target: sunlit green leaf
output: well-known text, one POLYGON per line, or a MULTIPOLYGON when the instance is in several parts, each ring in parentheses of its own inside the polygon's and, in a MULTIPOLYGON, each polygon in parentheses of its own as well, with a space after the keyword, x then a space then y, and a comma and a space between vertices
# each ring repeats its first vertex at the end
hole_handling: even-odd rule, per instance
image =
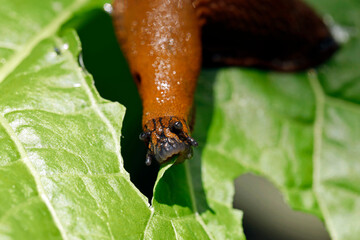
POLYGON ((184 164, 163 167, 159 172, 151 208, 146 199, 130 181, 128 173, 124 169, 120 149, 121 124, 125 110, 120 104, 101 99, 93 85, 92 78, 79 66, 78 57, 81 47, 76 34, 68 29, 74 19, 86 17, 90 10, 103 7, 104 0, 60 0, 54 1, 6 0, 0 8, 0 239, 7 239, 214 239, 244 239, 241 224, 242 212, 232 209, 234 188, 233 180, 243 173, 250 172, 266 177, 278 187, 293 208, 315 214, 323 220, 333 240, 357 239, 359 234, 360 195, 360 149, 360 65, 358 57, 360 53, 360 6, 355 0, 339 1, 311 1, 320 12, 341 26, 340 33, 347 41, 333 59, 318 70, 295 74, 284 74, 237 68, 204 70, 200 78, 196 98, 197 115, 194 136, 199 143, 194 158, 184 164))

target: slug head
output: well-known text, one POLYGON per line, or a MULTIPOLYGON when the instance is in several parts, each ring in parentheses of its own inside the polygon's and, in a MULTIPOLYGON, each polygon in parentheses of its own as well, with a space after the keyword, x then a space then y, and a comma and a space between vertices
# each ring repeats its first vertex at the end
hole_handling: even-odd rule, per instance
POLYGON ((148 148, 148 151, 146 157, 146 165, 150 165, 154 159, 160 164, 166 163, 168 161, 174 156, 178 156, 175 163, 180 163, 192 157, 193 151, 192 147, 199 145, 194 139, 189 136, 189 128, 185 120, 177 117, 171 117, 168 116, 164 117, 159 117, 159 118, 150 120, 144 127, 144 131, 139 136, 140 140, 144 141, 148 148))

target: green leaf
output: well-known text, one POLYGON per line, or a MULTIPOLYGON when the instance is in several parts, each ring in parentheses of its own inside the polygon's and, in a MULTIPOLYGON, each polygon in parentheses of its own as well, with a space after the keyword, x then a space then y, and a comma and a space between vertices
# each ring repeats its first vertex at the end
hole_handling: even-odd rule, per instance
MULTIPOLYGON (((185 183, 181 190, 186 192, 184 196, 176 199, 176 204, 170 205, 168 191, 172 186, 162 177, 166 168, 162 169, 156 189, 156 196, 153 207, 149 207, 147 200, 134 186, 130 181, 128 173, 123 169, 123 161, 120 155, 120 131, 125 109, 118 104, 103 100, 95 90, 91 76, 84 72, 77 61, 80 50, 80 43, 76 34, 62 27, 75 13, 101 5, 95 1, 48 1, 44 3, 37 3, 29 0, 20 2, 8 1, 0 7, 0 21, 7 24, 0 24, 0 53, 2 58, 0 72, 0 218, 0 239, 101 239, 180 238, 184 239, 195 236, 202 240, 211 238, 202 219, 196 212, 195 196, 192 189, 190 172, 183 169, 184 165, 178 166, 180 178, 187 171, 187 177, 180 179, 178 183, 185 183), (62 35, 58 34, 60 27, 62 35), (10 21, 16 17, 17 21, 10 21)), ((240 216, 238 215, 236 230, 240 232, 240 216)))
POLYGON ((236 68, 203 71, 198 84, 196 98, 197 115, 194 136, 198 140, 200 148, 196 149, 194 158, 183 165, 175 166, 168 170, 155 189, 154 208, 168 213, 173 209, 175 216, 187 216, 189 209, 196 214, 198 221, 214 239, 235 239, 243 237, 238 227, 241 214, 231 209, 234 191, 233 182, 239 175, 250 172, 265 177, 275 184, 284 195, 287 202, 295 209, 315 214, 324 221, 333 240, 358 239, 360 226, 358 219, 360 215, 360 163, 359 159, 360 153, 360 63, 358 57, 360 53, 360 7, 358 3, 350 0, 342 3, 342 11, 338 11, 338 0, 324 2, 314 1, 321 14, 330 14, 342 28, 336 27, 337 33, 348 34, 350 38, 342 47, 335 57, 317 71, 311 71, 307 73, 287 74, 236 68))
POLYGON ((100 98, 93 87, 91 78, 82 71, 77 62, 78 40, 73 32, 69 32, 64 38, 52 37, 39 43, 29 55, 1 82, 0 89, 0 140, 1 144, 0 163, 0 193, 1 197, 0 218, 0 238, 26 239, 59 238, 67 239, 78 238, 106 238, 126 236, 142 236, 145 225, 150 214, 146 199, 133 187, 123 167, 119 146, 119 140, 121 125, 120 121, 124 114, 124 108, 117 103, 111 103, 100 98), (54 50, 54 46, 62 50, 59 56, 54 50))
MULTIPOLYGON (((358 239, 360 232, 360 160, 360 62, 358 57, 360 52, 360 6, 358 2, 349 0, 341 3, 341 11, 339 11, 339 1, 313 1, 323 14, 331 14, 336 24, 343 26, 336 33, 349 34, 349 38, 335 57, 317 71, 312 70, 306 73, 286 74, 239 68, 229 68, 216 71, 205 70, 200 78, 196 97, 197 115, 194 137, 202 148, 196 150, 195 159, 188 162, 193 180, 194 192, 205 192, 208 210, 200 214, 212 233, 220 238, 226 238, 230 227, 236 224, 227 222, 226 229, 220 234, 221 230, 214 230, 221 224, 212 225, 208 224, 209 210, 213 209, 218 216, 222 211, 217 206, 230 207, 233 199, 233 181, 239 175, 250 172, 267 178, 280 189, 288 203, 295 209, 315 214, 324 221, 332 239, 338 240, 358 239)), ((174 168, 166 174, 178 175, 174 168)))
POLYGON ((338 1, 311 1, 324 14, 331 14, 335 21, 348 29, 350 37, 335 58, 316 72, 293 74, 283 74, 236 68, 202 71, 196 96, 197 116, 194 135, 200 146, 195 152, 194 158, 184 164, 164 166, 159 172, 151 208, 145 198, 130 181, 128 173, 124 170, 119 148, 121 124, 125 110, 119 104, 103 100, 95 90, 91 77, 81 69, 77 61, 80 48, 79 40, 74 32, 67 30, 69 20, 75 15, 81 19, 83 13, 102 6, 104 0, 56 0, 42 1, 6 0, 0 7, 0 239, 7 239, 189 239, 244 239, 241 224, 241 212, 232 208, 234 190, 233 180, 243 173, 250 172, 269 178, 282 192, 292 208, 316 214, 324 221, 333 239, 357 239, 359 234, 360 178, 359 152, 360 146, 360 70, 358 57, 360 53, 360 5, 354 0, 341 1, 342 11, 338 11, 338 1))
POLYGON ((101 99, 94 88, 91 77, 82 71, 77 61, 80 48, 79 40, 74 32, 67 32, 61 38, 55 35, 62 23, 70 18, 74 12, 86 5, 87 1, 48 1, 39 3, 31 1, 8 1, 1 6, 0 36, 2 63, 0 74, 0 231, 0 239, 72 239, 141 238, 151 213, 146 199, 133 185, 123 167, 123 161, 120 155, 120 136, 121 122, 125 109, 118 104, 101 99), (9 21, 15 17, 17 21, 9 21))

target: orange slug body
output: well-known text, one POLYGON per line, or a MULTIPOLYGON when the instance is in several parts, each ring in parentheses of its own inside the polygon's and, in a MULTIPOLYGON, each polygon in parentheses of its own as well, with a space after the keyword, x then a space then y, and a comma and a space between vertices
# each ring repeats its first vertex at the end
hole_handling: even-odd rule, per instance
POLYGON ((173 156, 178 154, 177 163, 191 157, 192 147, 197 145, 196 141, 190 137, 190 123, 193 117, 193 100, 197 79, 202 65, 209 66, 231 65, 254 66, 284 71, 300 70, 317 65, 325 60, 338 48, 323 22, 307 5, 298 0, 135 0, 115 0, 113 7, 113 15, 115 30, 122 49, 127 59, 143 103, 143 132, 139 137, 146 142, 149 150, 145 160, 148 165, 154 158, 160 163, 166 162, 173 156))

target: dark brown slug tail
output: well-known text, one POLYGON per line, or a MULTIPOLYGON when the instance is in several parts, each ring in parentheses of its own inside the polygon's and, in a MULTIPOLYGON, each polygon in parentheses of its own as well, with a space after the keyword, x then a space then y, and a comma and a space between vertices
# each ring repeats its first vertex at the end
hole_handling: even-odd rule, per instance
POLYGON ((229 65, 256 67, 281 71, 295 71, 302 70, 316 66, 324 62, 338 49, 338 45, 334 40, 330 32, 319 16, 305 3, 299 0, 225 0, 219 1, 195 0, 196 11, 202 27, 203 61, 205 67, 214 67, 229 65))

